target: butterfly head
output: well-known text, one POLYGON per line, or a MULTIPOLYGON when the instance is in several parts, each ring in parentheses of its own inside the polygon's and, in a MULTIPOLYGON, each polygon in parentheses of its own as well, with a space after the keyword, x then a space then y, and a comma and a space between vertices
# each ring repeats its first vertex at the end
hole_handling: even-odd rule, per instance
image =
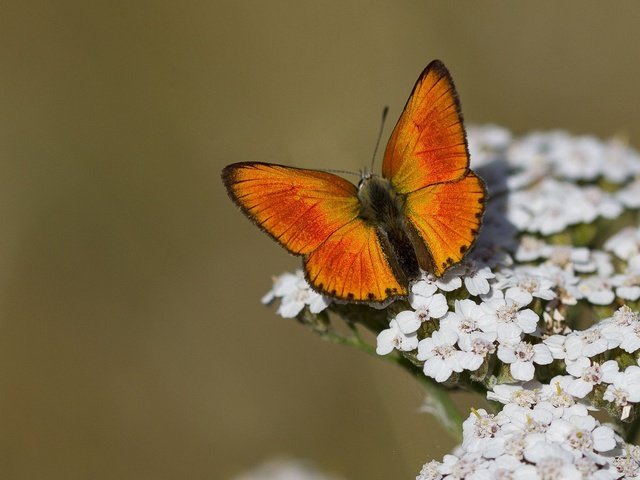
POLYGON ((376 175, 373 171, 368 168, 364 167, 366 168, 359 170, 360 180, 358 184, 358 189, 360 189, 363 183, 364 182, 372 177, 376 175))

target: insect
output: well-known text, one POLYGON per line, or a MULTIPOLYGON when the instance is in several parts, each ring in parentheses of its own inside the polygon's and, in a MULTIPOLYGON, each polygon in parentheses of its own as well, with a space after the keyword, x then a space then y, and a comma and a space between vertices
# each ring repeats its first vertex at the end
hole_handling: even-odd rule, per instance
POLYGON ((450 74, 441 61, 433 60, 421 73, 388 142, 383 159, 382 176, 364 172, 357 186, 333 173, 258 162, 242 162, 229 165, 222 171, 222 179, 231 198, 250 219, 292 254, 302 256, 305 277, 314 290, 337 299, 355 302, 379 303, 408 295, 410 281, 420 277, 420 269, 440 276, 451 266, 461 261, 476 239, 485 207, 486 191, 482 180, 469 169, 469 155, 458 97, 450 74))

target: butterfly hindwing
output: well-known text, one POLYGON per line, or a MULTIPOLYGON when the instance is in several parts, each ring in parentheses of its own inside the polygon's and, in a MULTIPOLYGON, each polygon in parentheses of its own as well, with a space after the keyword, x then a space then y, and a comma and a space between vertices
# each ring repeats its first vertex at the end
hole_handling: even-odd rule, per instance
POLYGON ((360 301, 382 302, 390 297, 407 295, 407 287, 400 283, 394 274, 378 236, 377 228, 359 219, 355 219, 329 237, 320 247, 304 259, 305 270, 309 283, 318 289, 326 291, 332 296, 340 299, 360 301))
POLYGON ((398 193, 408 193, 428 185, 452 180, 462 177, 468 170, 469 158, 458 97, 451 76, 442 62, 435 60, 428 65, 419 77, 389 140, 384 156, 382 171, 384 177, 389 179, 398 193))
POLYGON ((255 162, 231 164, 223 170, 223 180, 232 199, 237 203, 247 216, 293 254, 303 255, 306 278, 314 289, 338 299, 369 302, 381 302, 392 296, 406 295, 406 288, 400 284, 394 273, 378 236, 377 228, 359 218, 360 207, 356 187, 348 181, 330 173, 255 162))
POLYGON ((442 275, 447 268, 461 261, 476 239, 483 213, 486 193, 482 180, 470 171, 468 174, 460 179, 428 186, 407 195, 405 206, 406 217, 428 249, 431 257, 430 268, 437 276, 442 275))

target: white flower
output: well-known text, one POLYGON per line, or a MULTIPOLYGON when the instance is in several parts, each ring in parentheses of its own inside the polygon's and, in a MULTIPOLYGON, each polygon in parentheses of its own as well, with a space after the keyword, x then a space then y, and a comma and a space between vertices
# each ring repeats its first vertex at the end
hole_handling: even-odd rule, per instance
POLYGON ((625 479, 637 479, 640 474, 640 447, 635 445, 626 444, 622 454, 613 458, 611 462, 617 472, 623 475, 625 479))
POLYGON ((462 351, 458 354, 458 359, 462 367, 467 370, 474 371, 480 367, 488 356, 493 354, 496 350, 495 341, 497 336, 496 332, 485 332, 475 331, 458 339, 458 344, 462 351))
POLYGON ((437 277, 432 273, 422 271, 422 277, 413 285, 418 285, 416 292, 424 296, 433 295, 438 288, 444 292, 451 292, 458 289, 462 286, 462 279, 459 277, 464 273, 464 269, 459 263, 446 271, 441 277, 437 277), (434 285, 437 289, 432 289, 434 285))
POLYGON ((439 471, 439 469, 442 464, 434 460, 433 460, 424 464, 418 476, 416 476, 416 480, 439 480, 442 478, 442 474, 439 471))
POLYGON ((551 281, 543 277, 527 276, 522 276, 517 279, 517 284, 506 291, 506 296, 512 298, 523 306, 529 305, 535 296, 544 300, 552 300, 557 295, 550 289, 554 286, 551 281))
POLYGON ((421 300, 422 306, 418 307, 415 311, 404 311, 399 313, 396 317, 399 327, 403 333, 408 334, 416 332, 423 323, 433 318, 438 318, 442 316, 446 313, 448 308, 446 298, 441 293, 421 300))
POLYGON ((480 305, 485 313, 478 321, 478 325, 480 329, 486 332, 497 332, 497 336, 499 341, 512 339, 524 333, 530 333, 535 332, 539 318, 537 314, 530 309, 520 310, 520 305, 510 299, 495 299, 488 302, 484 302, 480 305))
POLYGON ((590 249, 583 247, 576 247, 564 245, 551 245, 545 251, 547 263, 561 268, 565 270, 584 272, 592 272, 596 270, 596 265, 591 256, 590 249))
POLYGON ((573 361, 581 357, 592 357, 599 354, 617 347, 621 340, 619 333, 612 330, 603 330, 597 325, 583 331, 575 331, 566 336, 564 347, 567 361, 573 361))
POLYGON ((443 480, 482 480, 488 477, 480 476, 487 467, 487 461, 478 454, 467 454, 462 458, 452 455, 444 455, 443 462, 440 468, 440 473, 444 475, 443 480))
POLYGON ((395 319, 390 321, 389 328, 380 332, 377 337, 377 344, 376 353, 379 355, 385 355, 389 353, 394 349, 402 351, 410 351, 415 350, 418 346, 418 339, 416 333, 405 334, 399 327, 398 323, 395 319))
POLYGON ((548 409, 540 408, 536 405, 532 409, 511 403, 506 404, 501 413, 508 418, 510 422, 503 427, 503 433, 529 434, 544 433, 554 418, 553 414, 548 409))
POLYGON ((488 293, 490 289, 489 279, 493 279, 495 275, 488 266, 479 264, 471 259, 467 259, 461 264, 465 267, 464 280, 465 289, 472 295, 479 295, 488 293))
POLYGON ((601 364, 597 362, 593 362, 589 359, 585 357, 581 357, 572 362, 568 362, 566 366, 566 371, 576 378, 567 386, 567 392, 578 398, 583 398, 592 391, 593 387, 601 383, 612 383, 619 368, 617 362, 613 360, 609 360, 601 364))
POLYGON ((529 444, 523 454, 526 460, 535 464, 535 471, 527 479, 581 480, 583 475, 576 468, 574 464, 574 459, 572 455, 556 445, 548 442, 542 438, 538 437, 531 437, 529 444), (533 441, 534 438, 538 441, 533 441))
POLYGON ((426 338, 419 341, 417 358, 425 362, 423 368, 425 375, 433 378, 438 382, 443 382, 447 380, 453 372, 461 372, 463 369, 459 361, 460 351, 455 348, 455 344, 457 340, 457 334, 451 329, 444 328, 434 332, 430 338, 426 338))
POLYGON ((608 305, 614 301, 615 297, 610 280, 599 276, 591 276, 580 281, 578 285, 578 289, 584 297, 591 303, 598 305, 608 305))
MULTIPOLYGON (((527 478, 524 469, 531 466, 523 464, 521 458, 511 454, 506 454, 498 457, 489 463, 488 467, 489 479, 494 479, 505 480, 518 478, 524 480, 527 478)), ((509 445, 514 437, 505 439, 505 445, 509 445)))
POLYGON ((417 331, 421 324, 433 318, 439 318, 445 315, 448 309, 447 301, 443 294, 435 294, 428 297, 412 294, 411 304, 415 311, 404 311, 399 313, 396 318, 401 329, 405 333, 412 333, 417 331))
POLYGON ((271 290, 260 299, 263 304, 270 304, 275 298, 293 294, 294 293, 303 286, 304 278, 301 271, 297 271, 296 274, 286 273, 274 278, 273 286, 271 290))
MULTIPOLYGON (((628 260, 637 255, 640 254, 640 228, 626 227, 608 239, 604 245, 604 249, 612 252, 621 259, 628 260)), ((636 182, 640 185, 640 179, 636 182)))
POLYGON ((517 248, 515 255, 516 260, 520 262, 527 262, 539 259, 539 258, 548 256, 550 248, 545 241, 536 237, 529 235, 523 235, 517 248))
POLYGON ((640 165, 640 155, 634 150, 624 141, 615 138, 605 143, 605 148, 606 164, 603 165, 601 174, 609 181, 613 183, 622 183, 629 178, 639 173, 640 165))
POLYGON ((637 179, 626 186, 622 189, 616 192, 616 198, 624 205, 629 208, 634 209, 640 208, 640 179, 637 179))
POLYGON ((539 392, 540 406, 551 411, 554 417, 561 417, 576 405, 576 400, 567 390, 568 386, 574 381, 574 377, 567 375, 564 376, 560 375, 553 378, 548 384, 542 385, 539 392))
POLYGON ((632 403, 636 403, 640 402, 640 367, 633 365, 626 368, 624 372, 618 372, 613 379, 613 383, 608 386, 603 396, 603 398, 619 407, 624 407, 632 403))
POLYGON ((411 292, 409 297, 410 301, 411 301, 417 298, 419 303, 421 298, 430 298, 436 293, 438 288, 436 284, 433 276, 428 275, 418 281, 411 286, 411 292))
POLYGON ((471 453, 479 453, 486 458, 495 458, 504 453, 504 438, 500 437, 500 427, 509 421, 508 417, 500 414, 495 415, 489 414, 483 409, 477 410, 473 409, 471 414, 463 424, 463 439, 462 448, 471 453))
POLYGON ((541 385, 538 381, 531 381, 521 385, 499 384, 494 386, 492 391, 487 391, 487 399, 500 402, 504 404, 513 403, 521 407, 528 408, 532 408, 538 401, 538 391, 541 385))
POLYGON ((298 270, 295 274, 287 273, 281 275, 275 279, 273 288, 262 297, 261 302, 264 304, 269 304, 276 298, 281 298, 281 302, 276 312, 284 318, 294 318, 303 310, 305 306, 309 306, 310 313, 319 313, 329 306, 331 302, 329 298, 314 291, 305 280, 302 272, 298 270))
POLYGON ((500 279, 495 288, 507 288, 505 296, 511 298, 522 306, 528 305, 536 297, 545 300, 551 300, 556 297, 555 292, 551 289, 555 286, 553 282, 543 274, 544 270, 540 270, 528 267, 519 267, 512 271, 504 270, 500 272, 500 279))
POLYGON ((473 332, 478 330, 478 321, 484 314, 480 306, 473 301, 468 299, 456 300, 454 304, 454 311, 450 311, 440 320, 440 326, 450 328, 455 331, 458 335, 459 340, 464 338, 473 332))
POLYGON ((610 339, 612 346, 619 346, 627 352, 632 354, 640 348, 640 323, 638 314, 633 311, 626 305, 619 308, 614 314, 612 318, 602 321, 594 327, 599 329, 603 335, 610 339))
POLYGON ((636 272, 628 270, 622 274, 614 275, 611 279, 611 284, 616 287, 616 295, 621 298, 628 300, 634 301, 640 298, 640 272, 636 272))
POLYGON ((573 452, 576 457, 593 451, 604 452, 614 449, 616 444, 613 431, 610 427, 599 425, 595 417, 589 416, 574 415, 567 418, 556 419, 552 422, 546 433, 547 439, 561 445, 566 449, 573 452))
POLYGON ((531 188, 512 193, 509 197, 509 218, 521 231, 538 232, 545 236, 560 232, 570 225, 591 221, 594 214, 593 209, 585 193, 579 186, 569 182, 563 182, 547 177, 533 184, 531 188))
POLYGON ((567 136, 562 141, 555 144, 552 158, 554 165, 554 170, 558 176, 567 178, 573 180, 594 180, 599 176, 602 166, 602 160, 604 156, 604 144, 594 137, 586 135, 572 138, 567 136))
POLYGON ((430 273, 424 273, 425 281, 435 284, 440 290, 447 292, 455 290, 462 286, 462 281, 461 276, 464 272, 464 268, 459 264, 449 269, 439 278, 430 273))
POLYGON ((565 343, 567 339, 566 335, 555 334, 543 340, 543 343, 548 346, 553 358, 558 359, 565 359, 566 355, 565 343))
POLYGON ((623 207, 617 198, 605 192, 597 186, 586 186, 582 188, 583 197, 589 205, 587 212, 592 214, 584 217, 583 221, 586 223, 591 223, 599 216, 610 219, 618 217, 623 212, 623 207))
POLYGON ((542 365, 546 365, 553 362, 553 357, 548 347, 544 344, 532 344, 528 342, 521 341, 516 343, 502 343, 498 348, 498 358, 505 363, 510 365, 510 372, 512 377, 517 380, 528 381, 533 379, 535 372, 534 363, 542 365))
POLYGON ((566 305, 575 305, 578 299, 582 299, 582 295, 576 286, 580 279, 575 275, 573 269, 574 263, 569 266, 563 267, 550 262, 546 262, 537 268, 543 276, 548 279, 554 284, 556 293, 560 302, 566 305))

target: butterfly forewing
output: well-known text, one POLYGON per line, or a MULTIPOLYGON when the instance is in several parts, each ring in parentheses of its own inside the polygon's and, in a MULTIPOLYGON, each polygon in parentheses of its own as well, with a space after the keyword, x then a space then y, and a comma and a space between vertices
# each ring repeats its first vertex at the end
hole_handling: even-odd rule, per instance
POLYGON ((395 127, 385 150, 382 171, 384 177, 390 180, 398 193, 409 193, 425 186, 459 178, 466 173, 469 163, 469 158, 458 98, 451 76, 442 62, 436 60, 430 63, 424 70, 416 83, 403 112, 395 127))
POLYGON ((313 170, 292 168, 279 165, 254 162, 245 162, 228 165, 223 172, 223 180, 232 199, 239 205, 246 215, 293 254, 304 254, 312 252, 334 232, 356 217, 359 211, 359 203, 356 196, 356 187, 345 179, 329 173, 313 170))

